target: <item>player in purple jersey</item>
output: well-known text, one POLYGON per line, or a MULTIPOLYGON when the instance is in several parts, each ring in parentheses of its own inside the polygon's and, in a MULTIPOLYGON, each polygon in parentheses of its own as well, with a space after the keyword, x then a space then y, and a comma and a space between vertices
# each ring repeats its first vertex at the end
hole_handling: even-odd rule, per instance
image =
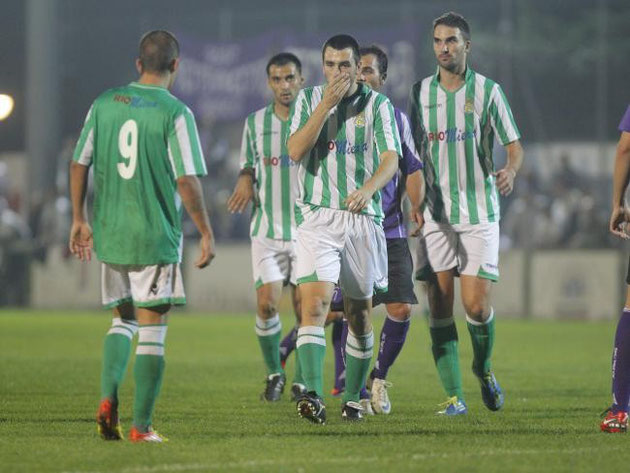
MULTIPOLYGON (((630 286, 627 290, 625 305, 617 326, 612 361, 612 385, 613 403, 601 425, 601 431, 612 433, 623 433, 627 431, 628 415, 628 406, 630 399, 630 286)), ((625 196, 630 176, 630 106, 629 106, 619 126, 621 133, 616 152, 613 180, 613 187, 612 210, 609 227, 610 231, 615 235, 624 239, 629 239, 627 224, 630 220, 630 212, 625 203, 625 196)), ((625 282, 630 285, 630 261, 625 282)))
MULTIPOLYGON (((381 333, 377 360, 367 382, 371 392, 369 404, 361 403, 368 413, 370 405, 377 414, 388 414, 392 411, 387 389, 392 384, 386 381, 387 374, 403 347, 409 327, 412 305, 418 302, 414 293, 412 276, 413 264, 407 241, 407 231, 405 227, 402 209, 402 198, 406 189, 411 205, 411 220, 419 226, 413 233, 414 237, 424 223, 420 208, 424 193, 424 182, 421 171, 422 165, 414 144, 408 119, 403 112, 395 108, 395 118, 399 132, 403 155, 403 159, 399 160, 399 169, 395 176, 381 191, 383 211, 385 215, 383 223, 387 243, 388 261, 388 292, 378 293, 373 297, 373 306, 386 303, 387 316, 381 333)), ((388 66, 387 54, 380 48, 375 45, 360 49, 361 65, 358 81, 365 83, 377 92, 381 90, 387 78, 388 66)), ((343 302, 340 297, 331 306, 331 310, 343 311, 343 302)), ((347 335, 347 325, 344 321, 344 335, 347 335)), ((341 347, 345 346, 345 341, 342 335, 341 347)))

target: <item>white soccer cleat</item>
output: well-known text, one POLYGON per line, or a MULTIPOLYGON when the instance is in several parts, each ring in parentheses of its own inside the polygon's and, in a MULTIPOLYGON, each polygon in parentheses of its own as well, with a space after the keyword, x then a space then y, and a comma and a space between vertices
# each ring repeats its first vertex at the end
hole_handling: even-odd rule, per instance
POLYGON ((361 406, 363 410, 362 414, 365 416, 371 416, 375 415, 375 413, 371 405, 371 400, 366 398, 367 399, 360 399, 359 403, 361 406))
POLYGON ((391 411, 391 403, 389 399, 387 389, 393 386, 391 382, 377 378, 372 379, 371 392, 371 406, 376 414, 389 414, 391 411))

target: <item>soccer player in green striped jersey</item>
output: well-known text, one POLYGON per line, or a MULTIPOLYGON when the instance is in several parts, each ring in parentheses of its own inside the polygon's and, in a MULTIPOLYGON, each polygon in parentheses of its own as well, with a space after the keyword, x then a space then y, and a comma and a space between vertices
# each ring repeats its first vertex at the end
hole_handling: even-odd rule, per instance
POLYGON ((101 399, 97 419, 99 433, 105 440, 117 440, 123 438, 118 418, 118 390, 125 373, 134 334, 139 334, 134 368, 135 388, 133 418, 130 440, 134 442, 161 442, 166 440, 152 429, 152 413, 161 385, 164 368, 164 346, 167 328, 167 314, 171 306, 185 303, 180 263, 182 245, 181 204, 186 208, 201 235, 201 254, 195 264, 199 268, 206 267, 214 256, 213 234, 208 218, 198 177, 207 174, 193 113, 169 92, 179 68, 179 46, 175 37, 167 31, 151 31, 142 37, 136 66, 140 76, 139 81, 103 92, 92 104, 75 150, 70 172, 70 185, 73 213, 69 249, 81 260, 89 262, 93 248, 102 265, 102 297, 104 307, 113 309, 113 323, 105 338, 101 382, 101 399), (85 198, 89 167, 94 170, 94 200, 93 233, 85 214, 85 198))
POLYGON ((459 275, 462 297, 474 353, 473 370, 481 385, 482 399, 490 410, 499 410, 503 403, 503 394, 492 371, 490 362, 495 332, 495 315, 490 303, 491 283, 498 280, 499 218, 499 194, 506 195, 512 192, 514 179, 522 163, 523 156, 519 132, 504 94, 499 85, 468 67, 467 60, 471 45, 469 25, 461 15, 449 12, 436 19, 433 24, 433 45, 438 64, 436 73, 415 84, 411 90, 409 114, 416 145, 424 157, 426 190, 423 236, 419 245, 417 279, 426 281, 430 312, 430 329, 434 358, 440 378, 448 397, 440 413, 448 415, 466 414, 467 408, 463 397, 457 345, 458 339, 453 316, 454 278, 459 275), (495 137, 507 150, 507 164, 496 172, 492 154, 495 137))
POLYGON ((289 157, 298 163, 299 196, 296 203, 297 241, 297 274, 302 302, 301 322, 296 344, 304 379, 308 392, 298 400, 297 407, 300 416, 316 423, 324 423, 326 418, 325 407, 322 400, 322 374, 325 349, 324 326, 335 284, 339 280, 344 296, 350 331, 346 345, 346 389, 343 396, 342 419, 357 420, 362 418, 359 391, 365 382, 372 355, 374 338, 370 317, 373 289, 384 290, 387 285, 387 257, 380 189, 391 180, 398 168, 401 151, 393 107, 387 97, 356 81, 359 63, 359 47, 355 39, 347 35, 338 35, 327 40, 322 49, 323 69, 327 85, 302 89, 292 107, 290 119, 289 157))
MULTIPOLYGON (((271 57, 266 67, 269 87, 275 97, 272 103, 248 116, 244 125, 240 163, 241 170, 233 193, 228 202, 228 211, 241 213, 252 199, 254 206, 250 233, 252 244, 252 265, 257 297, 256 330, 267 372, 266 387, 260 398, 269 401, 279 401, 287 380, 280 359, 281 322, 277 309, 283 286, 290 283, 295 314, 299 322, 299 294, 296 289, 295 226, 294 202, 297 196, 297 165, 289 159, 286 147, 289 129, 288 119, 290 107, 302 85, 301 63, 295 55, 284 52, 271 57)), ((294 398, 305 390, 297 360, 292 392, 294 398)))

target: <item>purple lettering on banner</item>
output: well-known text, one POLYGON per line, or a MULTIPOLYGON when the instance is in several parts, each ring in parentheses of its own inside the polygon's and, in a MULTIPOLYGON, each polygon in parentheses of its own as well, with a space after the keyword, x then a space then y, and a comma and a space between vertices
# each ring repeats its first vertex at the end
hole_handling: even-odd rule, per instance
MULTIPOLYGON (((298 32, 274 31, 250 38, 234 41, 209 41, 181 32, 177 33, 181 48, 181 64, 173 93, 193 109, 198 118, 225 121, 243 120, 248 114, 268 104, 273 98, 268 88, 265 66, 270 57, 282 51, 288 51, 297 55, 302 63, 302 73, 309 86, 323 83, 321 56, 321 45, 328 37, 338 32, 311 34, 298 32)), ((414 49, 418 42, 417 28, 412 25, 403 25, 395 28, 369 29, 369 33, 355 36, 361 44, 380 44, 388 51, 390 73, 384 92, 395 105, 405 108, 411 86, 417 79, 415 69, 416 57, 414 49)))

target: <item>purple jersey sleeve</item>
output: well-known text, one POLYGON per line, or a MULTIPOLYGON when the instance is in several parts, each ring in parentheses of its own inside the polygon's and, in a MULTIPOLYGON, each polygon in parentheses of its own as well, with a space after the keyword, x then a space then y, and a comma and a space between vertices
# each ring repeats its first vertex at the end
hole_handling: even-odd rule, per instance
POLYGON ((399 163, 399 167, 404 175, 409 175, 423 168, 423 166, 416 149, 411 130, 408 118, 402 111, 395 107, 395 117, 399 132, 403 156, 399 163))
POLYGON ((619 125, 619 131, 626 132, 630 132, 630 105, 629 105, 619 125))

